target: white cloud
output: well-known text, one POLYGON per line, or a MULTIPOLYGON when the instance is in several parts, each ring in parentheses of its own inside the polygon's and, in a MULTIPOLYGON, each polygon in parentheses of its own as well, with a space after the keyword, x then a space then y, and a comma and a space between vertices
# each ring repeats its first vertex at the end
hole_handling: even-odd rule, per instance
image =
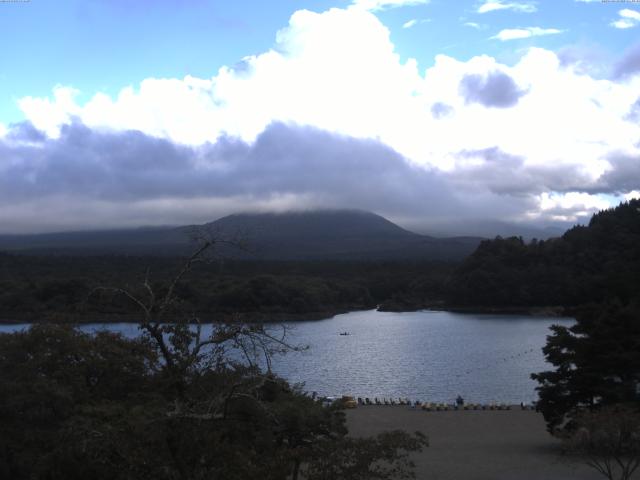
POLYGON ((635 10, 627 9, 623 9, 618 12, 620 18, 610 23, 611 27, 612 26, 619 29, 625 29, 632 28, 640 24, 640 12, 635 10))
POLYGON ((533 3, 515 2, 505 2, 502 0, 487 0, 477 8, 477 13, 481 14, 501 10, 510 10, 523 13, 533 13, 537 11, 537 7, 533 3))
POLYGON ((634 190, 624 195, 624 199, 628 201, 640 198, 640 190, 634 190))
POLYGON ((406 29, 411 28, 419 24, 429 23, 432 20, 428 19, 412 19, 402 24, 402 28, 406 29))
POLYGON ((610 25, 616 28, 621 29, 626 29, 634 27, 637 24, 631 20, 627 19, 618 19, 620 20, 612 21, 610 25))
POLYGON ((477 29, 482 29, 482 26, 479 24, 475 22, 466 22, 462 25, 477 29))
POLYGON ((610 202, 606 199, 584 193, 572 192, 566 194, 548 193, 544 193, 540 195, 540 211, 533 215, 544 216, 551 220, 565 222, 574 222, 578 220, 588 220, 589 217, 596 212, 610 207, 610 202))
POLYGON ((82 108, 76 104, 75 99, 79 91, 71 87, 56 85, 53 90, 53 99, 32 97, 23 97, 18 101, 18 105, 28 119, 39 129, 51 136, 56 136, 58 128, 60 125, 68 122, 72 116, 81 114, 82 108))
POLYGON ((385 9, 402 7, 407 6, 427 5, 431 0, 353 0, 353 6, 355 7, 364 9, 370 11, 376 11, 385 9))
MULTIPOLYGON (((137 129, 149 135, 195 146, 227 136, 237 136, 249 144, 273 122, 295 125, 309 125, 344 136, 375 139, 399 152, 416 168, 431 168, 451 176, 461 167, 459 152, 497 149, 523 161, 516 163, 518 175, 535 178, 537 191, 501 193, 535 199, 531 211, 541 213, 542 193, 558 198, 571 194, 570 187, 592 198, 589 208, 602 198, 584 192, 612 167, 610 156, 616 151, 628 156, 639 156, 640 125, 626 118, 640 91, 640 75, 621 82, 598 79, 562 64, 554 52, 537 48, 530 49, 513 65, 506 65, 485 54, 463 61, 440 54, 426 71, 420 70, 414 60, 401 61, 390 39, 390 32, 375 15, 362 8, 346 8, 317 13, 302 10, 293 14, 287 27, 278 32, 275 49, 246 58, 237 67, 220 69, 212 78, 146 79, 140 85, 125 87, 115 98, 98 92, 85 103, 79 103, 72 88, 56 87, 52 98, 23 98, 19 104, 26 118, 53 137, 61 126, 74 116, 95 130, 137 129), (501 103, 502 108, 492 108, 490 78, 503 78, 503 84, 517 86, 517 101, 501 103), (538 180, 557 167, 576 172, 576 185, 538 180), (477 79, 473 102, 461 87, 468 78, 477 79), (436 105, 440 106, 446 114, 432 114, 436 105)), ((553 29, 523 29, 527 36, 560 32, 553 29)), ((476 192, 489 192, 495 183, 471 183, 476 192)), ((296 168, 304 168, 301 160, 292 161, 296 168)), ((494 172, 500 174, 501 163, 497 161, 494 172)))
POLYGON ((536 36, 542 36, 562 33, 562 30, 551 28, 529 27, 525 28, 507 29, 502 30, 494 36, 490 37, 492 39, 497 39, 503 41, 528 38, 536 36))
POLYGON ((625 17, 623 18, 628 18, 632 19, 636 21, 640 21, 640 12, 634 10, 628 9, 624 9, 619 11, 620 16, 625 17))

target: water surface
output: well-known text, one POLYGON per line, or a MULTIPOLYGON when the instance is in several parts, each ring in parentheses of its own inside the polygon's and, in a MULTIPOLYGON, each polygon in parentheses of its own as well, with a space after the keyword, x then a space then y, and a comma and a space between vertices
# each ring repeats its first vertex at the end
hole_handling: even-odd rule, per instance
MULTIPOLYGON (((459 393, 469 402, 498 402, 511 403, 530 402, 536 399, 535 382, 530 379, 530 373, 548 369, 541 351, 552 324, 571 325, 574 319, 509 315, 463 314, 427 311, 398 313, 394 312, 361 311, 342 314, 326 320, 285 323, 291 343, 309 345, 309 350, 274 358, 274 370, 293 383, 305 383, 305 390, 332 396, 347 394, 365 397, 400 397, 450 403, 459 393)), ((129 337, 140 334, 136 324, 88 324, 81 327, 85 332, 103 328, 120 332, 129 337)), ((23 325, 0 326, 0 332, 27 327, 23 325)))

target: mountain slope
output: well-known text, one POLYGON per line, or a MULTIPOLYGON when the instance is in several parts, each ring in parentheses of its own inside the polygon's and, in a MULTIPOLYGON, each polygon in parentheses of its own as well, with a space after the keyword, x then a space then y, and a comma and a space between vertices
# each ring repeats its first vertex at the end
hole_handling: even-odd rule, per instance
MULTIPOLYGON (((193 247, 189 239, 191 233, 200 230, 245 238, 249 249, 242 257, 275 260, 314 260, 329 259, 346 260, 385 259, 434 259, 451 260, 460 259, 472 252, 481 239, 470 237, 459 237, 443 239, 420 235, 406 230, 380 216, 369 212, 349 210, 326 210, 305 212, 236 214, 228 216, 202 226, 170 227, 143 229, 14 236, 0 236, 0 249, 28 252, 76 253, 177 254, 187 254, 193 247)), ((224 252, 238 256, 235 251, 224 252)))
POLYGON ((516 237, 483 241, 475 252, 469 256, 451 278, 451 304, 482 306, 511 306, 558 305, 571 306, 617 298, 625 302, 637 296, 640 289, 640 200, 632 200, 612 209, 599 212, 593 216, 588 226, 575 226, 559 238, 528 243, 516 237))
POLYGON ((400 227, 380 216, 369 212, 358 211, 338 210, 339 211, 319 211, 279 214, 246 214, 232 215, 213 222, 210 226, 223 231, 243 231, 247 233, 248 242, 257 257, 271 259, 364 259, 368 258, 391 259, 428 258, 457 259, 469 254, 478 243, 479 239, 460 237, 461 238, 440 239, 416 234, 400 227))

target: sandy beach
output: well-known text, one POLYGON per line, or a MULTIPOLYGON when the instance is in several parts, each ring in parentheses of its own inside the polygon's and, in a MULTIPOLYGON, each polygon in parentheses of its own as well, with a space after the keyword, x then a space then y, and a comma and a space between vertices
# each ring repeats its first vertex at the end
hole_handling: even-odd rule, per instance
POLYGON ((355 436, 368 436, 387 430, 401 429, 408 431, 420 431, 429 437, 430 446, 414 457, 418 479, 423 480, 593 480, 602 478, 597 472, 575 460, 562 455, 558 442, 547 433, 542 415, 533 411, 522 411, 519 407, 498 411, 444 411, 428 412, 404 406, 361 406, 347 412, 347 421, 351 434, 355 436))

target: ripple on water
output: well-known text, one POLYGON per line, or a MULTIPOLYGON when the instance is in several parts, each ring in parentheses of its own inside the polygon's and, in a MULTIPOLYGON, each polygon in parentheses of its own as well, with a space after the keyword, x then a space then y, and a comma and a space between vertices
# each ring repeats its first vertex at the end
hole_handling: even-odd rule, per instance
MULTIPOLYGON (((276 357, 273 362, 275 371, 293 383, 305 383, 305 390, 329 396, 348 394, 364 397, 405 397, 436 402, 451 402, 459 393, 469 402, 496 402, 511 403, 530 402, 536 399, 535 382, 530 379, 531 373, 548 369, 541 351, 552 324, 571 325, 574 319, 505 315, 458 314, 449 312, 392 312, 360 311, 343 314, 321 321, 290 322, 285 324, 289 329, 290 343, 310 345, 310 350, 276 357), (338 335, 346 330, 350 335, 338 335)), ((88 324, 81 327, 85 332, 106 328, 132 338, 140 333, 136 323, 88 324)), ((0 333, 28 328, 28 324, 0 325, 0 333)))

